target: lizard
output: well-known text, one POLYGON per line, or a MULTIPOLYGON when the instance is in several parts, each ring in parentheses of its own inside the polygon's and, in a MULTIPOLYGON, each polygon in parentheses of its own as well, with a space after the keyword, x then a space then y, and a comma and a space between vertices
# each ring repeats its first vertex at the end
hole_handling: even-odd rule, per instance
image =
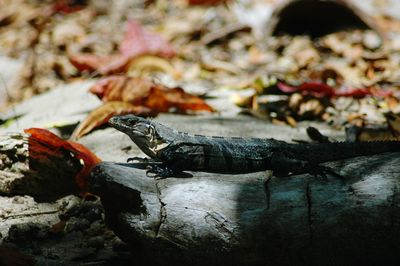
POLYGON ((342 142, 314 143, 291 143, 271 138, 249 138, 194 135, 188 133, 175 130, 155 121, 132 115, 114 116, 109 120, 109 124, 116 129, 128 135, 131 139, 150 159, 142 159, 137 157, 128 159, 128 161, 137 160, 154 164, 149 171, 161 178, 173 176, 182 171, 197 171, 232 174, 248 173, 268 170, 272 170, 274 176, 284 176, 308 173, 315 175, 330 173, 335 174, 331 169, 322 165, 322 163, 341 160, 359 156, 364 156, 388 152, 400 151, 400 141, 342 142))

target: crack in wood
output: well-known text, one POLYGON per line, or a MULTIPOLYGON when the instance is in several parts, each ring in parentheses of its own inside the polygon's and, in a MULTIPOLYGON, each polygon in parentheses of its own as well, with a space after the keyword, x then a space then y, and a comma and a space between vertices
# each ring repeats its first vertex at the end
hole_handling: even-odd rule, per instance
POLYGON ((40 215, 52 214, 60 212, 61 211, 57 209, 55 210, 39 212, 22 213, 10 215, 1 217, 2 218, 5 220, 10 219, 19 219, 23 217, 39 216, 40 215))
POLYGON ((270 208, 271 192, 269 187, 269 183, 272 178, 272 176, 269 176, 264 183, 264 188, 266 196, 267 208, 267 209, 271 209, 270 208))
POLYGON ((397 201, 396 193, 397 195, 397 187, 396 183, 393 183, 393 187, 392 189, 393 193, 391 201, 391 213, 390 217, 391 223, 391 227, 393 227, 395 226, 395 222, 397 214, 396 199, 397 201))
POLYGON ((206 223, 214 225, 214 228, 222 235, 229 238, 231 242, 233 240, 237 241, 238 240, 234 232, 233 233, 234 229, 232 223, 221 215, 220 213, 214 211, 212 212, 207 211, 206 213, 207 213, 205 217, 204 218, 206 222, 206 223), (232 229, 227 228, 232 226, 232 229))
POLYGON ((311 188, 309 183, 307 183, 306 190, 307 209, 307 217, 309 233, 309 239, 311 245, 313 240, 313 239, 312 216, 312 193, 311 188))
POLYGON ((167 217, 166 210, 165 208, 166 204, 162 201, 161 196, 161 190, 159 186, 159 181, 156 181, 155 184, 157 198, 160 204, 159 217, 159 222, 156 227, 155 232, 155 238, 157 238, 161 229, 162 224, 164 223, 167 217))

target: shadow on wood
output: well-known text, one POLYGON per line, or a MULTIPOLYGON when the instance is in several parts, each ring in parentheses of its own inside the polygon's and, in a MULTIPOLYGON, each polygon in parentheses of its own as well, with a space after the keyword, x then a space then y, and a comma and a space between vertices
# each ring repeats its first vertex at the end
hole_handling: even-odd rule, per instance
POLYGON ((376 263, 393 264, 398 260, 400 230, 399 173, 400 158, 397 152, 367 157, 360 157, 330 164, 344 179, 329 176, 325 179, 305 175, 283 178, 276 178, 264 172, 241 175, 225 175, 205 173, 193 173, 195 177, 184 179, 172 178, 157 180, 147 177, 144 170, 125 164, 105 163, 99 164, 91 174, 91 191, 100 195, 106 210, 107 222, 117 235, 132 246, 133 251, 143 264, 176 265, 186 264, 197 265, 257 265, 267 263, 273 265, 326 265, 363 263, 368 265, 376 263))

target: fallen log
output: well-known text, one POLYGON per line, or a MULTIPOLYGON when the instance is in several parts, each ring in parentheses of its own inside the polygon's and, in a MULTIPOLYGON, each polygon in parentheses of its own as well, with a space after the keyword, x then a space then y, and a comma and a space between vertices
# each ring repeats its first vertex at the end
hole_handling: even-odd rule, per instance
POLYGON ((275 178, 269 172, 234 175, 227 175, 196 172, 192 178, 171 178, 156 180, 146 176, 145 170, 134 164, 101 163, 93 170, 90 182, 91 191, 101 196, 106 213, 106 223, 121 239, 130 244, 135 255, 142 264, 175 265, 191 264, 196 265, 290 265, 335 265, 363 263, 367 265, 376 264, 394 264, 399 258, 400 238, 400 158, 398 152, 359 158, 327 164, 344 178, 330 176, 319 178, 308 175, 280 178, 275 178))

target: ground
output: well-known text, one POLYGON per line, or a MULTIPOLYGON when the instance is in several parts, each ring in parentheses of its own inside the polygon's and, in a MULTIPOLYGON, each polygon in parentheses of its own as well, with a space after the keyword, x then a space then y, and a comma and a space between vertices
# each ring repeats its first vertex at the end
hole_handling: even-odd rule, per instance
MULTIPOLYGON (((161 84, 171 87, 180 86, 187 92, 203 97, 217 111, 211 114, 204 112, 195 116, 176 114, 160 114, 156 119, 174 128, 195 134, 256 137, 271 137, 288 141, 308 139, 304 129, 311 124, 322 132, 340 141, 346 138, 344 127, 373 125, 387 128, 386 112, 398 113, 398 94, 400 73, 398 69, 400 44, 398 34, 400 28, 396 16, 397 1, 351 1, 376 21, 387 35, 386 45, 380 48, 379 34, 370 29, 366 31, 346 31, 328 35, 316 40, 306 36, 266 36, 263 30, 277 1, 231 1, 215 6, 189 6, 185 0, 167 1, 6 1, 0 13, 0 111, 2 111, 0 133, 18 132, 31 127, 47 128, 67 139, 76 125, 84 120, 90 112, 102 105, 102 101, 87 90, 100 78, 114 74, 115 69, 102 70, 99 58, 93 57, 97 65, 89 70, 82 70, 75 62, 82 54, 94 56, 120 56, 128 21, 136 21, 148 32, 161 36, 174 50, 174 56, 165 53, 165 47, 155 48, 157 52, 143 51, 124 65, 124 75, 140 78, 151 78, 161 84), (377 91, 390 92, 391 96, 365 97, 321 97, 312 93, 305 95, 300 91, 274 93, 279 82, 292 88, 316 80, 336 89, 362 88, 373 94, 377 91)), ((0 198, 0 240, 3 244, 0 254, 13 254, 10 249, 16 249, 43 264, 105 264, 116 260, 129 264, 131 257, 124 244, 104 225, 104 211, 97 197, 82 198, 77 195, 64 197, 54 202, 39 202, 27 194, 0 198)), ((78 140, 105 161, 124 162, 129 157, 143 154, 121 133, 103 126, 78 140)))

